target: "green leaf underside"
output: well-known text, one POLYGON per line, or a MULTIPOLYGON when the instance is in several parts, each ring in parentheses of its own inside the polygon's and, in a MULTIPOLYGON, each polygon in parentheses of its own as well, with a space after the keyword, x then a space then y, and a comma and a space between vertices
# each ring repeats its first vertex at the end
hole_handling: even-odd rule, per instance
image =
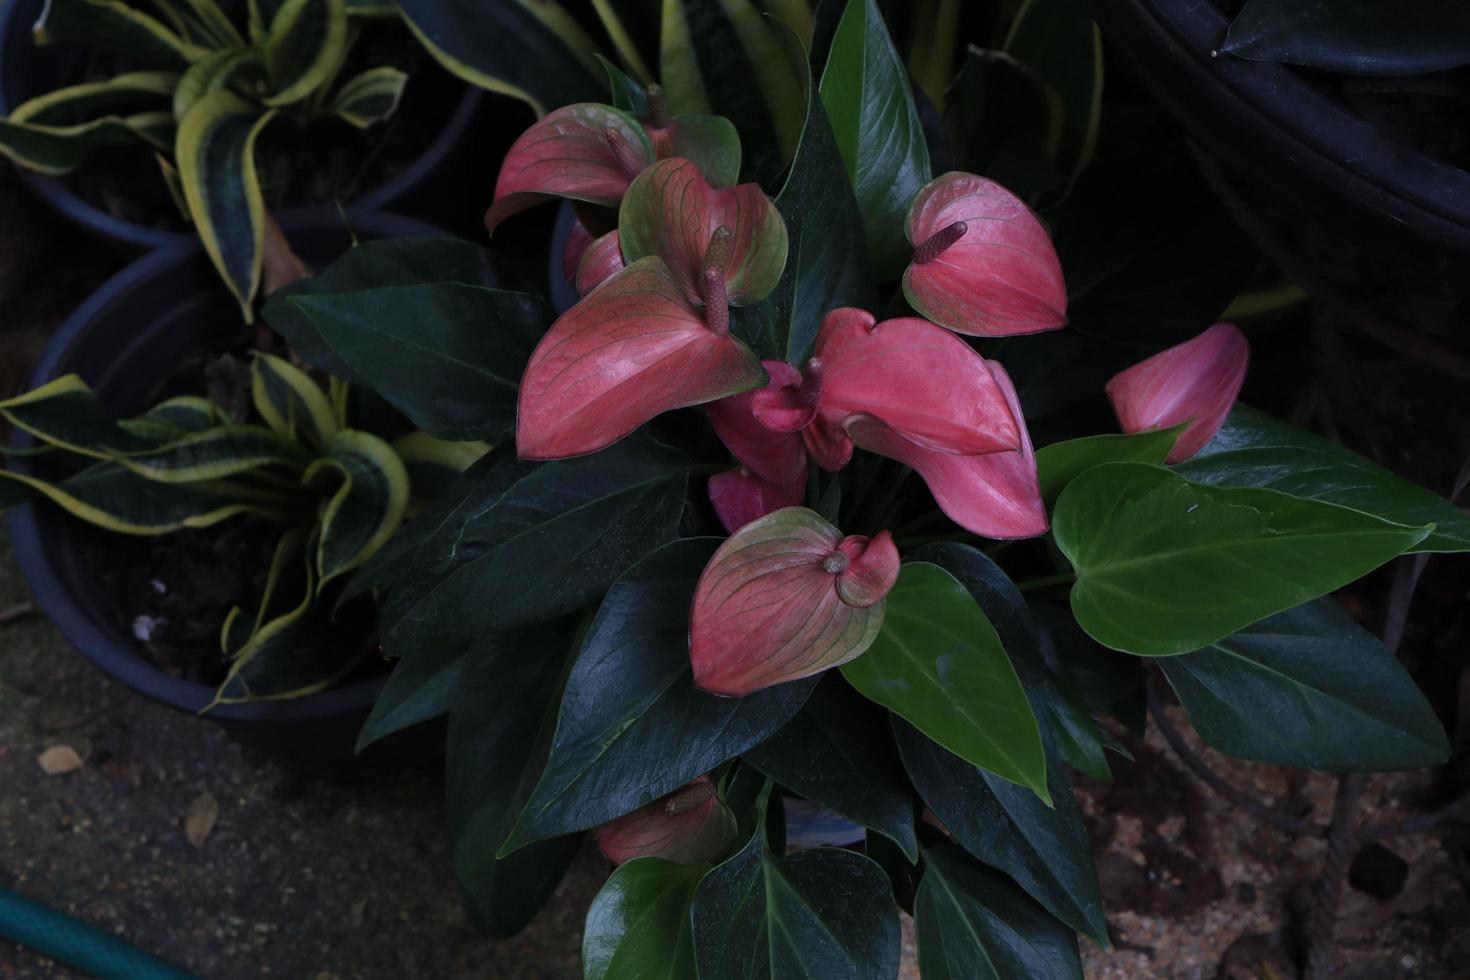
POLYGON ((1139 655, 1165 656, 1198 650, 1268 616, 1335 590, 1423 541, 1433 528, 1394 524, 1348 508, 1256 488, 1222 488, 1192 483, 1165 468, 1136 463, 1110 463, 1092 468, 1073 480, 1058 500, 1052 527, 1057 543, 1076 569, 1070 604, 1079 624, 1103 645, 1139 655))
POLYGON ((691 538, 675 541, 646 556, 612 585, 598 610, 568 678, 550 756, 534 793, 502 850, 505 854, 526 843, 596 826, 659 798, 763 741, 795 715, 815 684, 815 678, 778 685, 741 698, 723 698, 694 688, 688 650, 689 612, 699 575, 718 544, 718 538, 691 538))
POLYGON ((1215 748, 1234 756, 1283 765, 1337 772, 1386 771, 1439 765, 1448 757, 1449 744, 1432 708, 1402 665, 1378 640, 1357 624, 1331 599, 1323 598, 1271 617, 1199 651, 1159 661, 1200 735, 1215 748))
POLYGON ((996 631, 964 586, 945 570, 924 562, 904 564, 897 583, 886 598, 883 629, 868 652, 840 669, 859 692, 911 722, 928 736, 969 761, 1046 797, 1046 762, 1037 723, 996 631))

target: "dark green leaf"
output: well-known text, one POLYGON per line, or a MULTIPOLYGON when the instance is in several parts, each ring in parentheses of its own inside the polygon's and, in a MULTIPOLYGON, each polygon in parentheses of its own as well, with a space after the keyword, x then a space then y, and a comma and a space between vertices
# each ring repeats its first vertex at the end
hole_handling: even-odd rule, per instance
POLYGON ((529 4, 514 2, 481 3, 476 0, 398 0, 405 22, 440 64, 464 80, 488 90, 524 100, 540 115, 567 104, 599 101, 603 92, 601 73, 592 57, 593 43, 562 6, 550 0, 529 4))
POLYGON ((285 0, 276 10, 261 45, 273 90, 262 99, 266 105, 283 106, 305 99, 334 76, 346 55, 348 28, 345 0, 285 0))
POLYGON ((981 861, 1006 873, 1052 914, 1105 947, 1108 933, 1089 837, 1064 767, 1052 765, 1047 778, 1054 806, 1048 807, 1033 793, 975 767, 942 748, 900 718, 893 721, 902 760, 922 798, 960 845, 981 861))
POLYGON ((186 67, 196 57, 204 53, 203 49, 186 42, 161 22, 128 4, 109 0, 48 0, 34 29, 35 41, 41 45, 57 42, 77 42, 106 49, 148 65, 179 69, 186 67))
POLYGON ((621 110, 641 119, 648 115, 648 97, 645 87, 600 54, 596 58, 606 74, 609 96, 608 103, 621 110))
POLYGON ((1058 96, 1062 109, 1060 131, 1053 137, 1052 155, 1061 174, 1072 176, 1084 169, 1092 159, 1099 128, 1103 82, 1102 46, 1100 34, 1092 21, 1092 8, 1088 0, 1024 0, 1017 12, 1003 46, 1006 52, 1042 76, 1058 96))
POLYGON ((1075 689, 1092 712, 1109 715, 1137 734, 1142 735, 1146 722, 1145 672, 1143 663, 1137 658, 1102 646, 1090 637, 1076 622, 1066 601, 1062 599, 1033 598, 1030 605, 1041 628, 1041 639, 1050 662, 1055 662, 1066 677, 1073 679, 1075 689))
POLYGON ((1173 428, 1132 434, 1107 434, 1084 437, 1050 444, 1037 450, 1036 461, 1042 495, 1049 510, 1054 506, 1057 498, 1071 480, 1094 466, 1107 462, 1128 461, 1162 464, 1185 426, 1181 425, 1173 428))
POLYGON ((1449 744, 1432 708, 1397 659, 1376 638, 1350 619, 1333 600, 1323 598, 1267 619, 1199 651, 1158 662, 1203 738, 1221 752, 1258 761, 1335 772, 1387 771, 1439 765, 1448 758, 1449 744))
POLYGON ((824 847, 783 856, 773 853, 761 825, 743 849, 706 875, 696 891, 692 912, 699 980, 876 980, 897 977, 900 953, 899 925, 887 879, 879 865, 854 852, 824 847))
POLYGON ((616 868, 592 902, 587 915, 582 948, 584 980, 675 980, 695 976, 690 909, 695 890, 708 868, 704 863, 682 864, 656 857, 639 857, 616 868))
POLYGON ((825 677, 797 715, 772 737, 744 754, 743 759, 791 791, 893 839, 912 862, 918 858, 918 846, 914 831, 914 799, 882 712, 858 695, 836 675, 825 677))
POLYGON ((850 0, 837 28, 820 85, 820 96, 859 205, 874 271, 884 280, 896 279, 909 262, 911 247, 904 233, 909 204, 931 177, 928 150, 913 99, 909 78, 875 0, 850 0))
POLYGON ((1110 463, 1092 468, 1073 480, 1058 500, 1052 525, 1056 543, 1076 569, 1070 604, 1079 624, 1104 645, 1139 655, 1164 656, 1201 649, 1261 619, 1337 589, 1423 541, 1432 528, 1397 525, 1348 508, 1254 488, 1222 488, 1192 483, 1165 468, 1136 463, 1110 463))
POLYGON ((469 650, 428 648, 399 658, 388 677, 357 739, 357 751, 388 735, 447 713, 466 663, 492 654, 471 646, 469 650))
POLYGON ((393 286, 334 294, 297 295, 289 301, 310 320, 318 336, 349 366, 353 375, 388 400, 419 427, 442 439, 499 439, 513 431, 519 381, 527 360, 552 317, 541 298, 527 294, 458 283, 443 282, 423 285, 393 286))
POLYGON ((973 863, 962 850, 951 845, 925 851, 925 870, 914 905, 920 969, 925 980, 1083 980, 1075 932, 1034 903, 1006 877, 973 863))
POLYGON ((961 73, 949 91, 946 116, 954 141, 954 153, 957 169, 989 177, 1027 200, 1059 188, 1065 183, 1049 153, 1050 144, 1060 133, 1064 112, 1059 95, 1039 74, 1007 53, 969 46, 961 73))
POLYGON ((498 860, 498 850, 545 762, 560 681, 576 635, 576 622, 560 621, 501 634, 483 640, 465 663, 452 700, 446 751, 446 795, 455 850, 455 874, 475 923, 496 935, 507 936, 519 931, 547 901, 578 850, 580 837, 565 837, 538 843, 498 860))
POLYGON ((114 455, 146 451, 156 444, 120 426, 90 388, 76 374, 68 374, 8 400, 0 401, 0 416, 12 425, 33 435, 41 442, 82 454, 102 458, 109 458, 114 455))
POLYGON ((420 238, 374 240, 357 244, 315 277, 299 280, 272 292, 261 312, 267 324, 289 342, 294 353, 311 364, 347 381, 362 382, 319 336, 310 318, 293 303, 291 298, 306 295, 341 294, 393 286, 408 286, 444 282, 456 282, 492 288, 509 288, 497 271, 491 253, 484 247, 450 239, 420 238))
POLYGON ((1458 0, 1422 0, 1412 3, 1386 3, 1381 0, 1249 0, 1234 19, 1221 50, 1242 58, 1259 61, 1275 61, 1349 74, 1374 75, 1415 75, 1448 69, 1470 62, 1470 8, 1458 0))
POLYGON ((969 761, 1046 797, 1046 761, 1035 717, 995 629, 965 587, 943 568, 922 562, 904 564, 897 583, 886 597, 882 632, 867 653, 839 669, 860 693, 895 712, 929 736, 969 761))
POLYGON ((1211 485, 1273 489, 1299 497, 1329 502, 1406 525, 1436 524, 1433 533, 1409 550, 1421 552, 1470 552, 1470 515, 1428 489, 1404 479, 1340 445, 1288 425, 1247 405, 1236 406, 1215 438, 1194 457, 1176 468, 1190 480, 1211 485))
POLYGON ((698 577, 720 541, 709 537, 675 541, 646 556, 617 580, 605 597, 568 678, 549 759, 544 773, 503 850, 507 852, 528 842, 592 827, 641 807, 758 744, 786 723, 802 706, 817 678, 778 685, 742 698, 723 698, 693 687, 688 644, 689 614, 698 577))
MULTIPOLYGON (((789 247, 786 269, 775 291, 759 305, 732 311, 732 325, 763 356, 800 364, 807 358, 823 316, 832 309, 844 306, 875 308, 876 294, 864 243, 862 218, 827 118, 808 75, 806 79, 806 121, 790 172, 775 201, 788 231, 789 247)), ((786 32, 788 47, 800 50, 795 37, 786 32)), ((804 64, 806 55, 791 52, 793 58, 804 64)))

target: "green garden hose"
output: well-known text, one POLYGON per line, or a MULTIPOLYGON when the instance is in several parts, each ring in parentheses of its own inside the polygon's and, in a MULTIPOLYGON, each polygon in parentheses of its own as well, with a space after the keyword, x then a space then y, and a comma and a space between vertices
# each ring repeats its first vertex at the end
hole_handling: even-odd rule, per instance
POLYGON ((0 890, 0 939, 9 939, 88 975, 106 980, 197 980, 194 975, 78 920, 29 900, 12 892, 0 890))

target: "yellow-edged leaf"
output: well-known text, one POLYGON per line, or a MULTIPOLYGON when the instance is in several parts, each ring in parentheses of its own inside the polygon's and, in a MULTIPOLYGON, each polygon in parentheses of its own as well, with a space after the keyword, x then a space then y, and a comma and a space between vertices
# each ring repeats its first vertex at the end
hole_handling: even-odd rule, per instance
POLYGON ((345 54, 347 39, 347 20, 345 0, 285 0, 274 13, 263 42, 266 63, 275 91, 263 100, 268 106, 287 105, 304 99, 334 76, 345 54))
POLYGON ((188 42, 159 20, 120 0, 48 0, 33 30, 36 43, 42 45, 57 42, 75 42, 105 49, 129 56, 145 64, 163 67, 183 68, 208 50, 188 42))
POLYGON ((407 470, 391 446, 376 436, 361 431, 343 430, 334 435, 325 446, 326 455, 312 464, 302 478, 309 485, 335 475, 338 485, 321 510, 316 568, 320 588, 338 576, 363 564, 386 543, 402 522, 409 501, 410 485, 407 470))
POLYGON ((283 359, 264 353, 256 353, 252 365, 252 396, 255 408, 273 431, 287 439, 304 441, 313 446, 322 446, 336 433, 339 427, 333 407, 326 395, 306 373, 283 359))
POLYGON ((397 109, 408 75, 393 67, 379 67, 364 71, 344 82, 335 95, 330 106, 331 110, 356 128, 366 128, 387 118, 397 109))
POLYGON ((249 425, 224 425, 188 435, 162 447, 115 458, 119 465, 150 480, 175 484, 211 481, 272 466, 302 468, 311 461, 304 447, 264 427, 249 425))

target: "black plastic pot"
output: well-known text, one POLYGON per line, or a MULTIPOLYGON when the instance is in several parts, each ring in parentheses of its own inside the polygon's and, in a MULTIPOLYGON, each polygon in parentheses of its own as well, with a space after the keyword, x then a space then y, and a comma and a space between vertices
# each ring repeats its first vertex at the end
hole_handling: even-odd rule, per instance
MULTIPOLYGON (((238 307, 224 288, 201 247, 191 241, 141 257, 106 282, 74 311, 45 348, 30 380, 33 387, 73 371, 86 380, 112 411, 126 415, 142 409, 151 389, 188 355, 209 347, 208 338, 225 324, 238 323, 238 307)), ((115 680, 152 699, 189 713, 200 713, 212 700, 213 688, 165 673, 141 656, 132 637, 118 626, 85 560, 84 536, 105 533, 66 516, 59 508, 43 502, 14 509, 9 519, 12 548, 37 604, 84 656, 115 680)), ((304 771, 341 778, 361 778, 406 762, 430 758, 442 744, 442 727, 419 726, 378 742, 359 757, 353 751, 357 734, 383 684, 383 677, 347 684, 295 700, 222 705, 203 716, 226 727, 237 739, 304 771)), ((314 264, 325 264, 350 246, 353 231, 362 238, 444 236, 443 232, 415 220, 382 213, 352 213, 350 230, 337 212, 323 209, 281 213, 280 221, 298 253, 314 264)), ((17 431, 11 444, 19 449, 34 445, 34 437, 17 431)), ((9 464, 22 473, 28 469, 25 457, 13 457, 9 464)))
POLYGON ((1100 0, 1094 7, 1106 41, 1219 167, 1224 189, 1258 226, 1254 229, 1307 288, 1338 300, 1341 307, 1409 327, 1456 346, 1470 346, 1470 276, 1470 174, 1433 159, 1375 129, 1308 72, 1284 65, 1246 61, 1219 51, 1230 23, 1225 13, 1209 0, 1100 0))
MULTIPOLYGON (((487 154, 477 145, 483 92, 466 85, 443 131, 415 162, 385 184, 346 203, 355 211, 386 211, 415 217, 463 234, 478 230, 483 205, 477 208, 478 195, 467 195, 466 188, 473 188, 494 181, 485 175, 487 154)), ((47 0, 0 0, 0 116, 29 99, 76 82, 89 50, 78 45, 58 44, 37 47, 30 33, 47 0)), ((20 170, 23 181, 41 200, 71 221, 104 238, 138 250, 171 246, 192 238, 192 232, 160 229, 122 220, 79 197, 63 179, 20 170)))

